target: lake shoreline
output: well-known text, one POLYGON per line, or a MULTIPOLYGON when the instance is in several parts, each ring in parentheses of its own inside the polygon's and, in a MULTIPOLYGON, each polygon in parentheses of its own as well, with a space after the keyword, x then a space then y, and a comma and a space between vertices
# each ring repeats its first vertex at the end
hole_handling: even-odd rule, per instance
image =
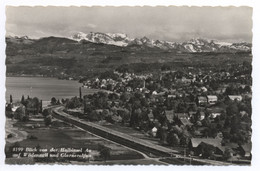
MULTIPOLYGON (((13 99, 14 102, 20 100, 23 95, 26 99, 28 97, 26 96, 32 97, 36 97, 44 101, 50 101, 53 96, 57 99, 68 98, 79 96, 79 89, 83 85, 77 81, 73 80, 64 80, 53 77, 6 77, 6 83, 5 81, 6 88, 6 92, 5 97, 6 101, 10 101, 10 95, 12 95, 13 99)), ((82 88, 82 95, 84 95, 91 94, 101 90, 95 89, 88 89, 82 88)))

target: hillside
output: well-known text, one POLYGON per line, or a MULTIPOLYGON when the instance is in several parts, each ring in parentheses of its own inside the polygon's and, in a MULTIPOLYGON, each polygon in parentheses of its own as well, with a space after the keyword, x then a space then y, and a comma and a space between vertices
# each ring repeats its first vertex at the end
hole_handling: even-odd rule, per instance
POLYGON ((178 67, 201 64, 203 63, 213 65, 217 65, 223 62, 230 61, 238 62, 246 60, 251 62, 251 45, 244 43, 231 44, 220 42, 212 42, 202 39, 192 39, 191 41, 180 44, 175 43, 171 43, 171 49, 169 44, 161 41, 152 41, 147 38, 133 40, 122 34, 101 34, 97 35, 92 32, 92 37, 88 36, 89 40, 84 39, 79 35, 73 38, 47 37, 39 39, 31 39, 27 37, 6 37, 6 54, 7 76, 35 75, 50 76, 64 78, 72 77, 76 79, 86 76, 91 76, 127 65, 130 68, 136 72, 144 72, 150 70, 155 71, 165 64, 170 65, 173 67, 178 67), (119 41, 127 42, 127 45, 119 45, 119 41), (110 42, 113 41, 117 41, 117 45, 110 42), (215 48, 219 50, 210 51, 215 48), (111 41, 108 43, 102 40, 111 41))

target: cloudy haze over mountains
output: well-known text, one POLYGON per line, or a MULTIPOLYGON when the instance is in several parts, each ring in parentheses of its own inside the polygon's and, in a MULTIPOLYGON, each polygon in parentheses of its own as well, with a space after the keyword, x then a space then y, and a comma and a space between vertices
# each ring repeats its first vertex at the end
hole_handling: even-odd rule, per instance
MULTIPOLYGON (((26 35, 32 38, 36 38, 52 36, 65 37, 69 37, 81 32, 89 35, 91 40, 90 32, 111 33, 110 38, 115 33, 123 33, 121 36, 112 38, 120 39, 127 34, 127 38, 137 38, 135 42, 146 41, 144 37, 157 42, 147 42, 147 44, 151 43, 160 46, 164 46, 168 43, 158 41, 161 40, 168 42, 186 42, 193 38, 201 37, 211 40, 217 40, 221 42, 251 42, 252 38, 252 9, 248 7, 191 7, 103 7, 12 7, 8 6, 6 12, 6 34, 13 36, 22 36, 26 35)), ((123 41, 114 41, 123 45, 128 45, 132 40, 123 39, 123 41)))

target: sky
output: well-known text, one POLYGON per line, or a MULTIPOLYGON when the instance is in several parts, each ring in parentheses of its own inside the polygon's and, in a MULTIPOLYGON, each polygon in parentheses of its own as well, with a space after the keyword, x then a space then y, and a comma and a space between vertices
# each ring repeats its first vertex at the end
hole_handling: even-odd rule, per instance
POLYGON ((37 38, 50 36, 69 37, 78 32, 82 32, 87 33, 91 32, 114 33, 125 33, 131 38, 140 38, 145 36, 149 38, 170 41, 181 42, 189 40, 193 38, 202 38, 211 39, 228 42, 239 42, 243 41, 252 42, 252 8, 248 7, 178 7, 174 6, 168 7, 119 7, 56 7, 52 6, 44 7, 39 6, 37 7, 18 7, 6 6, 6 35, 13 35, 22 36, 26 35, 32 38, 37 38))

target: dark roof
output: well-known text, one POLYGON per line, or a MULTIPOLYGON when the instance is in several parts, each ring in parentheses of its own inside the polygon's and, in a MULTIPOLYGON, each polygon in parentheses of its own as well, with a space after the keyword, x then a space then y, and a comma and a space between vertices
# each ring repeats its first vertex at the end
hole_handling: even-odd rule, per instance
POLYGON ((241 145, 241 146, 246 153, 251 153, 252 145, 252 143, 247 143, 243 145, 241 145))

